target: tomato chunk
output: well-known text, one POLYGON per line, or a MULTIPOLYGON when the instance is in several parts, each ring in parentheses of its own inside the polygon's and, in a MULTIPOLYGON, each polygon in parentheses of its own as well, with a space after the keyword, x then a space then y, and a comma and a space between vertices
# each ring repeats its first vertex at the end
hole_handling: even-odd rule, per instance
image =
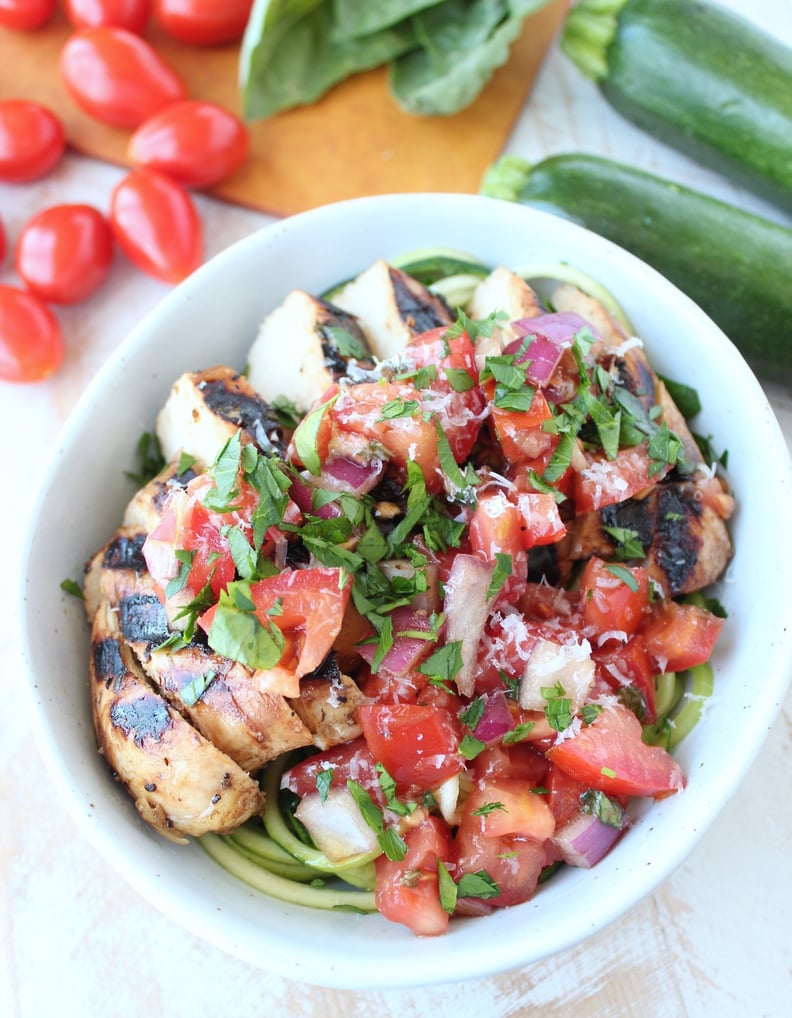
POLYGON ((665 600, 655 604, 641 631, 647 649, 657 663, 659 672, 684 670, 708 661, 725 621, 700 606, 665 600))
POLYGON ((662 798, 679 791, 686 785, 682 769, 663 748, 646 746, 642 740, 642 726, 633 712, 619 704, 604 710, 590 725, 585 725, 575 734, 566 738, 548 751, 548 756, 552 763, 576 779, 609 794, 620 796, 647 796, 662 798))
POLYGON ((401 791, 420 792, 435 788, 463 769, 463 762, 458 753, 459 733, 455 719, 448 711, 433 706, 401 703, 397 704, 363 704, 357 712, 365 739, 374 758, 383 765, 401 791))
POLYGON ((581 579, 583 615, 585 624, 591 627, 600 638, 614 633, 617 639, 623 640, 637 631, 643 621, 649 605, 649 573, 644 567, 631 567, 621 564, 610 564, 594 556, 587 563, 581 579))
POLYGON ((448 864, 452 854, 448 828, 436 817, 429 817, 416 828, 408 832, 405 838, 407 850, 404 860, 392 861, 383 855, 375 862, 376 874, 375 899, 378 910, 387 920, 405 925, 419 936, 436 936, 447 932, 450 916, 440 903, 438 869, 438 863, 448 864))

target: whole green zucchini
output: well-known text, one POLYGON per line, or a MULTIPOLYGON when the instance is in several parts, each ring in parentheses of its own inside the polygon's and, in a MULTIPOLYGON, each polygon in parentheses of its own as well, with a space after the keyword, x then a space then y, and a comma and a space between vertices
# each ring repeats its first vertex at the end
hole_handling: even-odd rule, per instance
POLYGON ((584 73, 595 79, 610 105, 640 128, 785 208, 792 209, 792 50, 740 17, 701 0, 581 0, 567 15, 561 41, 562 49, 584 73))
POLYGON ((648 263, 689 296, 721 327, 761 377, 792 384, 792 230, 665 179, 604 158, 581 154, 561 154, 532 165, 516 157, 505 156, 489 169, 481 188, 483 194, 515 200, 561 216, 604 236, 648 263))

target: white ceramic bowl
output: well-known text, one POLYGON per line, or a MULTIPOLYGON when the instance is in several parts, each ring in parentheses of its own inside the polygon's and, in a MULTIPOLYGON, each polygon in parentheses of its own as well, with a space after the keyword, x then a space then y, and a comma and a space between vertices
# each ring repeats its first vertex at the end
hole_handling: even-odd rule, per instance
POLYGON ((123 877, 172 919, 246 961, 303 981, 358 988, 447 982, 506 970, 569 947, 617 918, 650 891, 682 861, 732 794, 758 751, 778 711, 792 668, 792 630, 788 623, 788 578, 792 555, 792 530, 788 522, 792 477, 786 445, 762 390, 735 348, 695 305, 655 272, 612 244, 570 223, 533 210, 478 197, 434 194, 367 198, 325 207, 280 222, 234 245, 196 272, 144 319, 98 375, 65 425, 32 514, 24 574, 23 637, 37 733, 54 782, 85 833, 123 877), (141 432, 149 429, 177 374, 223 362, 242 367, 260 319, 296 286, 317 292, 363 269, 377 258, 437 245, 467 250, 490 264, 566 261, 600 281, 620 299, 659 370, 698 388, 704 408, 696 427, 729 451, 729 477, 739 501, 732 528, 737 551, 719 592, 730 616, 715 655, 716 692, 706 716, 676 753, 690 781, 684 793, 637 810, 630 832, 593 871, 568 869, 557 875, 528 903, 481 919, 454 921, 449 935, 426 941, 377 916, 319 912, 268 899, 227 875, 196 846, 176 847, 148 830, 96 751, 89 708, 87 677, 88 632, 79 603, 59 590, 61 579, 75 575, 116 526, 132 487, 122 478, 141 432))

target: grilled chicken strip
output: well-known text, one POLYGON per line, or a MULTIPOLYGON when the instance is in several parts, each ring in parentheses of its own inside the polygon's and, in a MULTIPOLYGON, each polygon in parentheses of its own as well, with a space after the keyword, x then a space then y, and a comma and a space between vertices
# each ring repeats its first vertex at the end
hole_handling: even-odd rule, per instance
POLYGON ((380 259, 343 288, 334 298, 334 305, 356 316, 366 336, 370 350, 381 361, 400 355, 411 337, 440 326, 453 324, 454 316, 443 298, 434 294, 419 282, 380 259))
POLYGON ((135 494, 126 507, 122 520, 122 527, 137 530, 146 534, 151 533, 160 522, 169 496, 173 490, 179 488, 183 489, 197 474, 191 467, 178 474, 178 466, 175 462, 169 464, 158 474, 135 494))
POLYGON ((148 679, 173 708, 179 711, 204 735, 245 770, 254 771, 284 752, 311 745, 322 748, 344 742, 360 733, 355 711, 363 696, 353 681, 329 666, 302 680, 300 699, 290 700, 264 688, 256 672, 213 652, 202 643, 161 647, 172 635, 165 609, 154 588, 141 552, 144 535, 122 528, 88 563, 84 588, 87 615, 92 619, 103 600, 116 609, 120 638, 130 647, 148 679))
POLYGON ((339 669, 335 655, 331 653, 321 668, 301 681, 301 694, 298 700, 291 701, 297 713, 311 731, 313 744, 321 750, 350 741, 360 735, 362 731, 357 718, 357 708, 365 699, 356 683, 339 669))
POLYGON ((208 832, 227 833, 262 809, 262 797, 258 784, 233 761, 199 733, 150 686, 128 646, 121 638, 114 610, 106 602, 101 604, 94 618, 89 666, 94 724, 98 747, 119 781, 125 785, 143 819, 167 839, 183 844, 189 836, 199 836, 208 832))
POLYGON ((263 322, 248 355, 248 377, 252 386, 265 399, 271 401, 278 397, 286 397, 303 413, 307 412, 333 382, 347 375, 350 359, 366 371, 374 366, 365 334, 355 316, 302 290, 295 290, 263 322))
POLYGON ((262 399, 245 378, 227 367, 219 366, 205 371, 183 374, 175 383, 164 406, 158 416, 156 429, 164 457, 169 462, 177 460, 181 452, 193 456, 199 468, 208 468, 231 437, 241 428, 242 440, 254 443, 266 454, 284 455, 285 447, 280 424, 270 405, 262 399))
POLYGON ((475 289, 468 308, 469 316, 474 319, 485 319, 491 314, 502 311, 507 316, 488 336, 478 336, 475 346, 477 367, 482 370, 486 356, 498 356, 505 347, 518 337, 513 327, 513 322, 538 316, 546 312, 536 293, 524 279, 505 267, 497 267, 475 289))
POLYGON ((608 559, 620 545, 605 528, 623 528, 634 532, 646 553, 645 563, 650 574, 668 596, 672 597, 702 589, 716 581, 727 565, 732 553, 732 544, 723 519, 708 505, 702 501, 699 486, 693 481, 662 482, 651 489, 645 498, 632 498, 597 511, 582 514, 569 522, 567 534, 558 546, 558 559, 582 560, 597 555, 608 559))

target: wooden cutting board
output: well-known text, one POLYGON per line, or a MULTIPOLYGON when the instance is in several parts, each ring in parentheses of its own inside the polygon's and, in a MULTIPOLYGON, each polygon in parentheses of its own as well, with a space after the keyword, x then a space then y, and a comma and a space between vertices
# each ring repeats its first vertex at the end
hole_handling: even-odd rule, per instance
MULTIPOLYGON (((444 191, 470 193, 478 190, 484 170, 498 156, 527 97, 543 59, 563 20, 569 0, 556 0, 527 18, 521 37, 513 46, 509 63, 498 70, 481 96, 467 110, 450 117, 415 117, 401 111, 389 97, 385 69, 360 74, 340 84, 315 104, 288 111, 250 125, 251 153, 243 168, 212 191, 217 197, 275 215, 288 215, 336 200, 392 192, 444 191)), ((123 166, 129 132, 102 124, 82 112, 67 95, 59 80, 58 57, 71 28, 60 11, 46 27, 30 33, 0 29, 0 98, 30 98, 46 104, 62 118, 70 143, 77 151, 123 166)), ((240 106, 237 84, 237 45, 201 50, 177 43, 152 24, 147 36, 166 61, 181 74, 191 97, 214 101, 238 113, 240 106)))

